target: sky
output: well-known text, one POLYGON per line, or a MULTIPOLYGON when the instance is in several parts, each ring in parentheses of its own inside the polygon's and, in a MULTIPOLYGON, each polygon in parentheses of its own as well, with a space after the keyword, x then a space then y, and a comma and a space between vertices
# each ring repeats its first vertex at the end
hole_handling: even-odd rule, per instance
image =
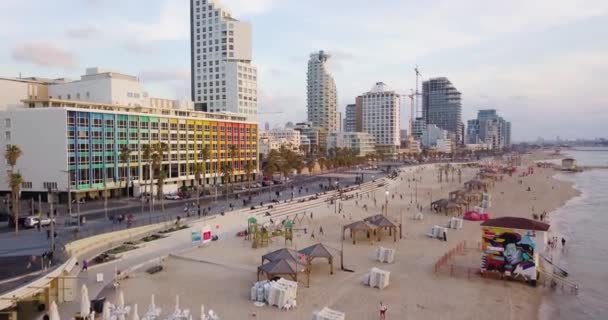
MULTIPOLYGON (((432 0, 426 1, 398 0, 219 0, 237 19, 251 22, 253 26, 253 60, 258 69, 259 112, 283 112, 260 115, 260 123, 269 122, 273 126, 306 120, 306 71, 309 54, 323 49, 331 54, 329 67, 338 87, 339 112, 380 80, 399 93, 409 94, 415 86, 414 68, 417 64, 424 79, 447 76, 462 94, 463 121, 474 118, 478 109, 495 108, 506 119, 512 121, 513 141, 534 140, 539 137, 584 138, 607 137, 608 109, 608 0, 432 0)), ((139 76, 150 95, 188 100, 190 80, 189 0, 0 0, 0 77, 30 76, 79 78, 87 67, 97 66, 139 76)), ((410 103, 409 98, 403 98, 402 127, 407 127, 410 103)))

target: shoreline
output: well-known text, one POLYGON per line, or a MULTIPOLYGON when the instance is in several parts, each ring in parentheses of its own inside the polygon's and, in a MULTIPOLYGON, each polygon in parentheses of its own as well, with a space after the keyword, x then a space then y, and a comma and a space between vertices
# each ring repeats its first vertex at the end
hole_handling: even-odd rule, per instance
MULTIPOLYGON (((408 318, 439 319, 449 314, 458 319, 485 318, 479 315, 495 312, 505 315, 492 318, 538 319, 544 293, 542 288, 533 288, 524 283, 486 279, 476 276, 472 279, 451 276, 445 272, 434 274, 432 266, 438 258, 462 241, 467 241, 473 248, 480 240, 479 223, 466 221, 463 230, 449 230, 448 242, 430 239, 425 236, 434 224, 444 224, 448 218, 443 214, 429 213, 429 203, 463 186, 456 181, 439 183, 436 169, 404 168, 403 178, 387 188, 391 195, 396 194, 396 198, 389 201, 389 218, 394 221, 400 220, 399 212, 403 212, 405 239, 395 242, 384 239, 371 245, 364 240, 354 246, 347 236, 344 244, 345 266, 356 271, 351 274, 339 271, 339 258, 334 260, 334 268, 338 271, 332 276, 327 275, 326 264, 317 263, 313 266, 310 289, 301 281, 298 293, 298 308, 289 315, 293 319, 309 319, 311 311, 326 305, 347 312, 348 319, 368 319, 376 317, 378 300, 390 305, 388 316, 393 319, 408 318), (369 268, 375 266, 391 271, 391 284, 382 291, 361 286, 359 279, 369 268), (409 203, 414 197, 413 186, 406 181, 414 174, 423 178, 418 185, 418 201, 424 208, 424 221, 411 220, 414 205, 409 203), (370 255, 379 246, 397 249, 395 264, 379 264, 370 259, 370 255)), ((279 319, 285 314, 274 308, 255 308, 246 298, 249 286, 255 281, 255 268, 260 262, 259 258, 262 254, 284 246, 283 240, 278 240, 261 249, 250 249, 250 242, 234 237, 231 231, 244 227, 246 212, 222 217, 221 241, 204 248, 195 248, 178 255, 182 257, 214 262, 220 265, 170 258, 164 263, 167 271, 151 276, 139 271, 124 283, 125 294, 130 303, 137 302, 144 306, 153 291, 164 310, 170 310, 176 294, 180 294, 185 306, 196 308, 201 302, 215 310, 224 318, 243 318, 245 314, 255 313, 265 319, 279 319), (214 288, 212 294, 191 282, 192 276, 214 288)), ((535 168, 534 174, 524 178, 517 177, 521 170, 533 164, 534 160, 545 159, 549 155, 539 153, 526 156, 525 162, 512 178, 507 176, 490 191, 495 205, 488 210, 492 218, 509 215, 532 218, 531 206, 537 212, 556 210, 576 195, 572 183, 555 179, 552 169, 535 168), (518 185, 517 179, 524 179, 524 185, 518 185), (525 192, 528 186, 532 186, 532 192, 525 192)), ((322 225, 326 232, 315 239, 310 239, 310 234, 297 233, 289 247, 298 249, 320 241, 332 248, 340 248, 341 225, 381 211, 380 204, 385 202, 384 190, 375 190, 378 206, 370 198, 342 201, 346 215, 335 215, 333 206, 322 206, 309 210, 314 212, 314 220, 303 220, 300 226, 316 231, 322 225), (371 209, 367 212, 361 207, 365 203, 371 209)), ((471 249, 469 260, 462 263, 478 268, 479 253, 471 249)), ((462 182, 469 180, 474 172, 472 168, 463 171, 462 182)), ((187 241, 188 232, 172 239, 187 241)))

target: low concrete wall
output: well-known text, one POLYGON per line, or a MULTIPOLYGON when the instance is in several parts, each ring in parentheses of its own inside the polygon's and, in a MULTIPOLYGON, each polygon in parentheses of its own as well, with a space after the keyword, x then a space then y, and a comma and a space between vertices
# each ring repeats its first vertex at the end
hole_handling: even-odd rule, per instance
POLYGON ((90 253, 96 251, 103 249, 110 249, 126 241, 133 240, 152 234, 173 225, 173 222, 162 222, 162 223, 127 229, 98 235, 78 240, 71 242, 65 246, 66 254, 77 259, 90 253))

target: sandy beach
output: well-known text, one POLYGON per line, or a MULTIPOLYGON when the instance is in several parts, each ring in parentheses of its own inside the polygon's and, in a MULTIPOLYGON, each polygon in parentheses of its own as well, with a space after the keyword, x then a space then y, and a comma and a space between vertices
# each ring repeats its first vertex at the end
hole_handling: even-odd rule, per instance
MULTIPOLYGON (((249 291, 256 278, 256 271, 262 255, 285 246, 284 238, 280 237, 273 238, 268 247, 252 249, 251 242, 235 236, 236 231, 246 229, 246 220, 251 214, 246 211, 230 213, 211 221, 211 226, 220 232, 220 240, 209 245, 173 255, 163 261, 164 271, 151 275, 139 270, 121 283, 128 304, 139 303, 139 310, 146 310, 151 294, 155 294, 157 303, 167 315, 174 307, 175 295, 180 295, 180 305, 193 309, 196 319, 201 304, 215 311, 224 319, 310 319, 312 311, 327 307, 346 312, 347 319, 378 319, 380 301, 388 306, 387 319, 537 319, 542 294, 547 290, 540 287, 533 288, 525 283, 482 278, 476 274, 467 275, 465 267, 479 268, 480 222, 465 221, 463 229, 449 231, 446 242, 428 238, 427 234, 433 225, 445 225, 450 218, 430 211, 431 199, 447 198, 449 192, 463 187, 456 176, 454 181, 439 183, 437 170, 432 166, 424 170, 405 169, 400 177, 388 184, 388 216, 392 221, 404 223, 404 238, 395 242, 386 235, 381 242, 364 240, 362 236, 354 246, 347 233, 344 243, 344 265, 355 272, 341 272, 339 253, 343 225, 382 212, 381 206, 385 201, 385 187, 376 189, 377 207, 370 193, 362 194, 363 199, 342 201, 343 214, 336 214, 334 205, 323 205, 302 211, 307 217, 296 223, 296 228, 306 228, 295 233, 293 243, 288 243, 288 247, 299 250, 318 241, 334 249, 334 274, 330 276, 327 261, 314 261, 308 289, 304 274, 300 277, 297 300, 298 306, 295 310, 285 311, 272 307, 256 307, 249 299, 249 291), (363 286, 361 277, 373 267, 391 271, 390 285, 382 290, 363 286), (452 276, 448 266, 435 273, 432 267, 439 258, 462 241, 467 241, 466 252, 452 260, 458 267, 452 276), (372 259, 377 246, 396 248, 396 261, 391 264, 383 264, 372 259), (415 197, 414 183, 409 181, 415 176, 419 178, 417 197, 423 207, 424 221, 412 220, 416 205, 409 202, 415 197), (318 234, 322 225, 325 234, 318 234), (315 239, 310 238, 314 229, 315 239)), ((488 210, 492 218, 507 216, 532 218, 532 212, 540 213, 554 210, 576 194, 570 183, 553 179, 554 170, 535 168, 535 174, 522 178, 516 177, 522 170, 547 154, 524 155, 524 162, 513 177, 506 175, 489 190, 493 206, 488 210)), ((159 241, 190 241, 190 230, 185 230, 159 241)), ((478 169, 462 169, 462 182, 471 179, 478 169)), ((297 212, 299 203, 293 203, 292 211, 297 212)), ((260 214, 259 220, 269 219, 260 214)), ((108 292, 107 297, 112 299, 112 292, 108 292)), ((200 222, 193 228, 201 228, 200 222)))

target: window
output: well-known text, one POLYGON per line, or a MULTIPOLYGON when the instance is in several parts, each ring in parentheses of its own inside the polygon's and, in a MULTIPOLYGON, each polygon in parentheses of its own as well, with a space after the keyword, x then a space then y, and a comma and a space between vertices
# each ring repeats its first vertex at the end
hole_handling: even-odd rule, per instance
MULTIPOLYGON (((7 128, 11 128, 11 119, 7 118, 5 120, 5 127, 7 128)), ((73 118, 69 117, 71 118, 68 118, 72 120, 72 125, 73 123, 73 118)))
POLYGON ((5 134, 5 139, 6 141, 10 141, 11 139, 11 133, 10 131, 6 131, 5 134))

